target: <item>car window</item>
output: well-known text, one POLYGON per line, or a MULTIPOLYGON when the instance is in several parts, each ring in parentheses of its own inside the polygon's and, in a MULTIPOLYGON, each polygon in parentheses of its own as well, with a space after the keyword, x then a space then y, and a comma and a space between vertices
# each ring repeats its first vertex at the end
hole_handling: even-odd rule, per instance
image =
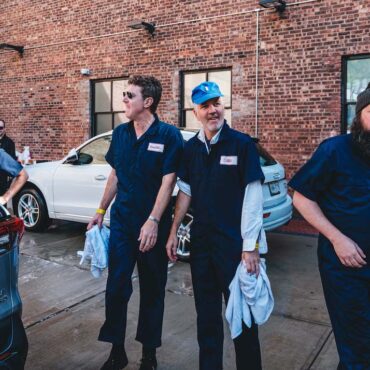
POLYGON ((78 164, 82 165, 87 164, 106 164, 105 156, 109 148, 111 141, 111 135, 101 137, 89 143, 79 150, 79 155, 78 164))
POLYGON ((256 143, 256 147, 259 154, 260 163, 261 167, 269 166, 277 164, 276 160, 268 153, 266 149, 262 147, 260 143, 256 143))

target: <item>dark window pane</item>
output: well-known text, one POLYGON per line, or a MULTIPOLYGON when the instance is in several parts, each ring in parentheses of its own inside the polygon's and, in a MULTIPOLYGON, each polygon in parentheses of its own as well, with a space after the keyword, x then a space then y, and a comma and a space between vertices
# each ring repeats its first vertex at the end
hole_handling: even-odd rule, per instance
POLYGON ((349 131, 351 125, 354 117, 355 117, 355 104, 349 104, 347 107, 347 131, 349 131))
POLYGON ((111 111, 111 82, 109 81, 103 81, 105 82, 100 82, 95 84, 95 112, 107 112, 111 111))
POLYGON ((370 58, 365 59, 348 60, 347 65, 347 77, 346 96, 347 102, 356 102, 358 94, 365 89, 370 81, 370 58))
POLYGON ((112 115, 110 114, 100 114, 96 115, 96 135, 112 130, 112 115))

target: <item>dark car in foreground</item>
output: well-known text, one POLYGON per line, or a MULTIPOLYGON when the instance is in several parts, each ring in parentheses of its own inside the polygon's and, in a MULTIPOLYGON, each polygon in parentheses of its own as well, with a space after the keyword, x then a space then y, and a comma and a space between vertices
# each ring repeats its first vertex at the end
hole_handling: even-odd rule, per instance
POLYGON ((23 370, 28 350, 28 343, 21 317, 22 309, 22 304, 18 289, 19 253, 19 244, 24 232, 24 225, 21 219, 10 215, 4 207, 0 205, 0 369, 23 370))

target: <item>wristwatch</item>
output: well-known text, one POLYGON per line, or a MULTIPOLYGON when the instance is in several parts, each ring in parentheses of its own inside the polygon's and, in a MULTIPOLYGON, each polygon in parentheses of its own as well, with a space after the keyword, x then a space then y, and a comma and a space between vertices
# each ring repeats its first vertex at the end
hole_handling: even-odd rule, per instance
POLYGON ((147 218, 150 220, 156 223, 157 224, 159 224, 159 220, 153 216, 151 215, 147 218))

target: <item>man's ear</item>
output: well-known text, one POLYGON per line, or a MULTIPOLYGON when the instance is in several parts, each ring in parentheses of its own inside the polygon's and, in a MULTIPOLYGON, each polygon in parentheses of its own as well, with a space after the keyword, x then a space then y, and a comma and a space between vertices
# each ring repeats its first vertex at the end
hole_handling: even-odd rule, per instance
POLYGON ((144 103, 144 108, 148 109, 152 105, 154 101, 152 97, 147 97, 149 98, 145 98, 144 103))

